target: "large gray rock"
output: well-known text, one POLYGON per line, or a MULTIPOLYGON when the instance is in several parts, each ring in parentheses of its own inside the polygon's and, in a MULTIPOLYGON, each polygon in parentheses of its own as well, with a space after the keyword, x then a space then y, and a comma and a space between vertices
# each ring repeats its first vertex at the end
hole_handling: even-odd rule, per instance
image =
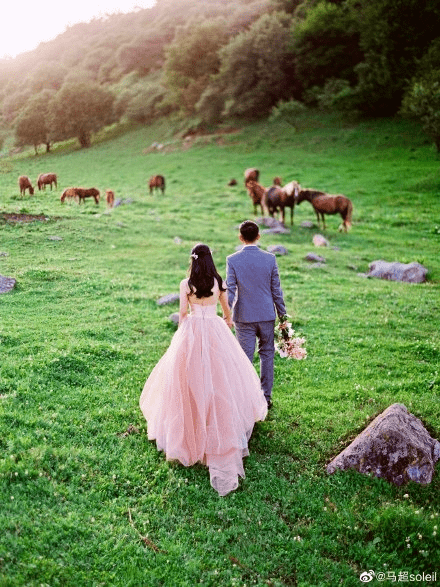
POLYGON ((180 297, 179 293, 174 293, 176 294, 168 294, 164 296, 163 296, 156 301, 157 305, 161 306, 174 303, 179 301, 180 297))
POLYGON ((267 228, 260 231, 260 234, 290 234, 290 230, 286 228, 282 225, 271 228, 267 228))
POLYGON ((396 403, 390 406, 371 423, 353 442, 327 465, 327 472, 331 474, 338 469, 346 470, 350 468, 355 469, 361 473, 370 474, 383 478, 399 486, 405 484, 410 480, 422 484, 427 484, 431 482, 436 462, 440 457, 440 443, 431 437, 420 420, 408 412, 404 405, 396 403))
POLYGON ((9 292, 10 291, 14 288, 16 284, 16 280, 13 278, 0 275, 0 294, 9 292))
POLYGON ((398 262, 387 262, 380 259, 369 264, 369 272, 366 277, 375 277, 388 280, 401 281, 412 283, 418 283, 425 282, 428 269, 416 262, 406 264, 398 262))
POLYGON ((284 228, 282 223, 275 218, 270 216, 267 216, 263 217, 258 217, 255 221, 257 224, 265 226, 269 228, 275 228, 280 227, 284 228))

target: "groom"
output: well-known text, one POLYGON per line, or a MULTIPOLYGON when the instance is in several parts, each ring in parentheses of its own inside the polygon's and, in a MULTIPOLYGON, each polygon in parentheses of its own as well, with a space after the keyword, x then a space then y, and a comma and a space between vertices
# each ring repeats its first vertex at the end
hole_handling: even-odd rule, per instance
POLYGON ((260 357, 260 374, 261 386, 269 407, 273 407, 271 399, 274 375, 274 330, 276 314, 280 317, 286 314, 277 263, 273 254, 260 250, 257 243, 260 237, 258 225, 254 221, 246 220, 239 226, 239 239, 244 245, 241 250, 227 257, 227 278, 228 302, 233 311, 233 319, 235 326, 236 336, 245 353, 252 363, 254 355, 256 342, 258 338, 258 350, 260 357))

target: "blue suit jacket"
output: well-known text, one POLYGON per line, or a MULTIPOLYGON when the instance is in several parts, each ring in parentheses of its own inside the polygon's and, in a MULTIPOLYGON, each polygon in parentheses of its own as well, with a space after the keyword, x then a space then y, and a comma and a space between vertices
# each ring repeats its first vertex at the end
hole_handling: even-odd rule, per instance
POLYGON ((226 282, 228 293, 228 302, 233 311, 233 322, 262 322, 276 319, 276 313, 280 316, 285 315, 286 311, 281 288, 278 268, 275 256, 271 253, 263 251, 256 246, 247 246, 239 251, 227 257, 227 277, 226 282))

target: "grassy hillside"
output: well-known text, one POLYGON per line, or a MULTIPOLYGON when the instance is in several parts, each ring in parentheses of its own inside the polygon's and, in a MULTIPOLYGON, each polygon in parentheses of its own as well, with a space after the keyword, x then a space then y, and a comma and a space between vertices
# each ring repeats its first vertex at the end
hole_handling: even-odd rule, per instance
POLYGON ((267 122, 233 128, 185 141, 164 123, 119 134, 111 128, 88 150, 78 150, 73 143, 58 146, 52 154, 35 157, 30 153, 0 160, 0 274, 17 278, 16 289, 0 296, 0 494, 0 586, 16 587, 44 585, 178 586, 310 586, 359 585, 361 571, 417 573, 438 571, 439 474, 427 488, 413 483, 399 489, 382 480, 348 472, 328 476, 324 466, 377 415, 394 402, 400 402, 423 421, 433 437, 440 438, 438 317, 440 306, 440 220, 438 156, 417 128, 406 122, 384 120, 352 125, 336 118, 310 114, 300 122, 299 131, 267 122), (254 213, 243 185, 243 169, 258 166, 264 186, 276 175, 318 189, 347 195, 355 204, 351 233, 338 233, 339 217, 327 217, 327 231, 299 227, 302 220, 314 220, 313 210, 306 201, 295 210, 295 225, 289 235, 262 235, 262 245, 283 244, 290 253, 278 259, 287 308, 295 326, 307 339, 308 359, 294 363, 277 357, 273 409, 265 422, 256 425, 239 491, 220 499, 211 488, 205 467, 188 468, 168 462, 147 439, 138 401, 144 381, 169 344, 176 327, 167 318, 177 307, 158 307, 155 300, 163 294, 176 292, 187 270, 190 248, 199 240, 210 245, 220 273, 225 274, 225 259, 238 243, 236 226, 254 213), (415 285, 362 278, 370 262, 377 259, 422 262, 429 270, 426 284, 415 285), (60 205, 60 194, 70 185, 113 189, 123 204, 107 213, 104 202, 60 205), (16 178, 25 173, 35 182, 39 172, 57 172, 59 188, 20 197, 16 178), (167 178, 166 195, 147 193, 148 177, 159 172, 167 178), (303 259, 310 251, 322 253, 327 263, 317 268, 303 259), (314 250, 311 237, 320 231, 332 246, 314 250), (44 215, 41 220, 15 222, 8 214, 44 215), (164 145, 160 151, 150 147, 155 141, 164 145), (131 423, 138 431, 124 435, 131 423), (226 186, 233 176, 239 185, 226 186))

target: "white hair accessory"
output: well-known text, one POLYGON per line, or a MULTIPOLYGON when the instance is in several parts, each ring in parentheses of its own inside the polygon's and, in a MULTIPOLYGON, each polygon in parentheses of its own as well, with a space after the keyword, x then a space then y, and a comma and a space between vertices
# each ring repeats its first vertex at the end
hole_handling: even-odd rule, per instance
POLYGON ((192 253, 191 256, 192 258, 197 259, 198 259, 198 255, 194 253, 192 253))

